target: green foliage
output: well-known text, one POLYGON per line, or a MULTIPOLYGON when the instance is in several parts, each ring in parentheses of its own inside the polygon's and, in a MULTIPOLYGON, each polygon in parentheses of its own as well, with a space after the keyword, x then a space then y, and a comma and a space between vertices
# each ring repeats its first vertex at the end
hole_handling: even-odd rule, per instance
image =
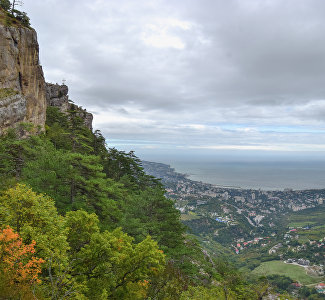
POLYGON ((79 210, 77 211, 71 211, 66 214, 65 221, 65 225, 68 231, 67 239, 69 243, 71 253, 77 253, 81 248, 90 243, 91 238, 94 233, 99 233, 99 220, 96 214, 89 214, 84 211, 79 210))
POLYGON ((143 280, 148 280, 152 274, 158 273, 163 269, 164 261, 164 256, 158 248, 157 243, 148 237, 138 244, 132 244, 132 238, 125 234, 119 228, 112 232, 106 231, 102 233, 94 233, 91 237, 89 244, 83 247, 77 255, 75 270, 78 280, 83 281, 87 283, 87 291, 86 295, 90 296, 94 299, 99 299, 105 291, 111 299, 125 299, 127 295, 131 299, 137 299, 132 297, 133 284, 137 284, 139 288, 146 289, 146 282, 143 280))
POLYGON ((0 137, 0 187, 5 187, 8 182, 12 180, 14 177, 18 180, 21 176, 22 168, 25 160, 24 153, 24 147, 25 141, 18 140, 16 132, 14 130, 10 130, 5 134, 0 137))
POLYGON ((9 11, 11 8, 11 4, 10 0, 0 0, 0 7, 6 11, 9 11))
POLYGON ((38 195, 25 185, 19 184, 14 187, 7 190, 0 197, 0 226, 9 225, 17 231, 21 236, 26 244, 36 240, 36 247, 39 257, 46 259, 50 256, 61 260, 64 256, 68 246, 64 232, 63 218, 58 215, 52 199, 42 194, 38 195))
POLYGON ((183 292, 180 298, 180 300, 213 300, 217 299, 224 300, 232 300, 236 299, 235 295, 233 292, 229 292, 225 291, 220 287, 208 288, 201 286, 197 286, 199 287, 190 287, 187 291, 183 292))
POLYGON ((289 291, 290 289, 291 284, 294 282, 290 277, 281 275, 273 274, 275 275, 271 275, 267 276, 267 280, 269 281, 271 285, 276 287, 276 291, 279 292, 289 291))
POLYGON ((174 207, 173 201, 164 197, 164 191, 158 188, 154 189, 150 188, 144 191, 140 191, 138 194, 125 198, 122 208, 124 215, 122 222, 122 226, 126 232, 135 237, 136 241, 139 241, 149 234, 151 236, 157 241, 164 251, 168 252, 176 249, 183 244, 183 240, 182 236, 185 230, 185 229, 179 220, 179 212, 174 207))
POLYGON ((300 289, 299 288, 298 294, 302 299, 315 300, 321 299, 325 299, 325 295, 319 294, 318 293, 315 288, 312 288, 305 286, 300 289))
POLYGON ((29 27, 30 25, 30 18, 28 17, 26 12, 22 12, 18 10, 14 9, 12 12, 16 19, 24 26, 29 27))

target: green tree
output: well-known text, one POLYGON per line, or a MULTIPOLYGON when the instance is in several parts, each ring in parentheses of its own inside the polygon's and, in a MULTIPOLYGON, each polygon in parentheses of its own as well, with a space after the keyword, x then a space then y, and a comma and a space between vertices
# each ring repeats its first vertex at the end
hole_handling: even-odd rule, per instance
POLYGON ((180 298, 180 300, 213 300, 217 299, 224 300, 233 300, 238 299, 234 293, 230 291, 227 295, 220 287, 215 287, 209 288, 201 286, 197 286, 197 287, 193 286, 189 287, 188 291, 183 292, 180 298))
POLYGON ((183 244, 184 240, 183 235, 185 231, 185 227, 181 224, 179 212, 175 209, 173 201, 168 199, 164 196, 164 191, 160 188, 149 188, 143 191, 142 191, 137 194, 133 194, 125 199, 122 209, 124 213, 124 217, 122 221, 122 226, 125 231, 135 238, 136 241, 141 241, 148 235, 152 236, 158 243, 162 250, 168 254, 176 253, 183 244))
POLYGON ((18 10, 15 10, 14 8, 13 12, 16 19, 20 21, 22 25, 29 27, 30 25, 30 18, 28 17, 26 12, 22 12, 18 10))
POLYGON ((11 7, 11 2, 8 0, 0 0, 0 7, 7 11, 9 11, 11 7))
POLYGON ((67 229, 68 235, 67 233, 67 238, 70 248, 70 253, 74 254, 80 251, 81 248, 90 243, 91 238, 94 233, 99 233, 99 220, 96 214, 93 213, 91 214, 81 210, 73 211, 67 213, 65 219, 65 225, 67 229))
POLYGON ((21 184, 17 184, 16 186, 3 192, 0 198, 0 226, 4 226, 8 225, 15 229, 20 235, 25 243, 36 242, 35 250, 37 256, 45 260, 42 273, 43 277, 45 293, 53 294, 58 289, 57 285, 61 285, 60 290, 64 293, 63 288, 69 290, 73 283, 64 275, 68 266, 68 257, 67 255, 68 245, 63 217, 59 216, 54 205, 54 201, 47 196, 41 194, 37 194, 25 185, 21 184))
POLYGON ((0 187, 5 187, 8 181, 14 178, 18 181, 21 177, 22 169, 26 160, 25 155, 25 150, 26 140, 19 140, 17 134, 16 130, 10 130, 5 134, 0 137, 0 187))
POLYGON ((111 299, 143 299, 147 289, 148 282, 151 276, 162 271, 164 266, 164 255, 158 248, 157 243, 148 237, 138 244, 132 243, 132 238, 118 229, 112 232, 106 231, 102 233, 95 233, 91 235, 90 242, 82 248, 78 253, 75 262, 74 271, 78 281, 85 282, 87 286, 86 296, 96 299, 100 299, 104 293, 111 299))
POLYGON ((8 225, 15 229, 21 236, 25 243, 31 243, 33 240, 36 241, 36 248, 38 256, 44 259, 51 257, 55 257, 59 260, 64 260, 68 245, 66 239, 63 218, 59 216, 54 205, 54 201, 47 196, 41 194, 37 194, 25 185, 23 184, 18 184, 15 186, 2 193, 0 197, 0 226, 8 225))
POLYGON ((28 148, 26 146, 26 152, 28 156, 28 160, 25 164, 22 173, 22 177, 23 181, 31 185, 35 191, 48 194, 53 198, 60 213, 64 213, 70 210, 83 208, 85 210, 97 213, 104 225, 111 227, 119 220, 119 211, 115 202, 122 196, 123 190, 121 185, 116 183, 112 179, 107 179, 102 167, 98 156, 68 152, 61 149, 56 149, 52 143, 47 140, 38 137, 34 137, 29 140, 28 148))

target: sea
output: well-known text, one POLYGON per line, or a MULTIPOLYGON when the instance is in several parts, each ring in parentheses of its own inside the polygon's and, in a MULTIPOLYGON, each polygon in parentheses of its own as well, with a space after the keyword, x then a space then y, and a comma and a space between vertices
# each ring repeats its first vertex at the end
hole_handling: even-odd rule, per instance
POLYGON ((170 163, 176 172, 187 174, 189 179, 212 184, 223 187, 231 187, 249 189, 274 190, 292 189, 294 190, 317 189, 321 189, 325 188, 325 162, 239 162, 241 161, 233 162, 196 162, 174 161, 170 163))
POLYGON ((230 154, 220 153, 217 155, 208 155, 193 152, 186 155, 175 155, 168 153, 168 155, 150 155, 146 154, 144 159, 146 160, 164 163, 170 165, 177 172, 187 174, 189 179, 212 184, 222 187, 231 187, 248 189, 277 190, 291 189, 295 190, 318 189, 325 189, 325 153, 320 153, 280 154, 273 155, 272 153, 251 153, 242 155, 241 153, 230 154))

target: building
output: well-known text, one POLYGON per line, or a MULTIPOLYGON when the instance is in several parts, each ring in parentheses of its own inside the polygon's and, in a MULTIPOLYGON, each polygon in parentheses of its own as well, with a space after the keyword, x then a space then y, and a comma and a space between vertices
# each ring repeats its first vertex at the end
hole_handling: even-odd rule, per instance
POLYGON ((319 283, 319 284, 315 286, 315 288, 319 294, 320 293, 325 294, 325 283, 319 283))

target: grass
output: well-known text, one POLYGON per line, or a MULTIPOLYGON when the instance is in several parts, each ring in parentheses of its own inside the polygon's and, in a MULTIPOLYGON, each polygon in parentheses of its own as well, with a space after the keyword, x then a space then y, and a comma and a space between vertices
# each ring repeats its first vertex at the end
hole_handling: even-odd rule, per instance
POLYGON ((318 240, 325 237, 325 205, 323 205, 315 208, 309 209, 304 210, 290 214, 288 218, 288 226, 296 228, 309 226, 312 227, 308 230, 298 229, 299 241, 301 242, 305 242, 309 240, 318 240))
POLYGON ((200 219, 199 215, 198 217, 194 212, 189 212, 189 214, 181 214, 181 220, 184 221, 188 221, 196 219, 200 219))
POLYGON ((288 226, 293 227, 304 227, 308 225, 325 225, 325 205, 324 205, 314 208, 308 209, 297 212, 290 214, 289 218, 288 219, 289 223, 288 226))
POLYGON ((0 24, 7 26, 17 26, 19 23, 14 17, 9 14, 4 10, 1 7, 0 10, 0 24))
POLYGON ((0 24, 10 27, 25 27, 30 28, 30 25, 26 24, 24 24, 9 12, 5 11, 4 9, 0 7, 0 24))
POLYGON ((302 267, 297 265, 287 264, 281 261, 269 261, 263 263, 255 269, 254 268, 253 273, 257 275, 261 275, 265 276, 274 274, 283 275, 287 276, 300 283, 304 285, 313 284, 321 282, 324 280, 324 277, 314 276, 307 275, 304 267, 302 267))
POLYGON ((8 88, 0 88, 0 99, 1 99, 12 96, 18 94, 18 92, 12 89, 8 88))

